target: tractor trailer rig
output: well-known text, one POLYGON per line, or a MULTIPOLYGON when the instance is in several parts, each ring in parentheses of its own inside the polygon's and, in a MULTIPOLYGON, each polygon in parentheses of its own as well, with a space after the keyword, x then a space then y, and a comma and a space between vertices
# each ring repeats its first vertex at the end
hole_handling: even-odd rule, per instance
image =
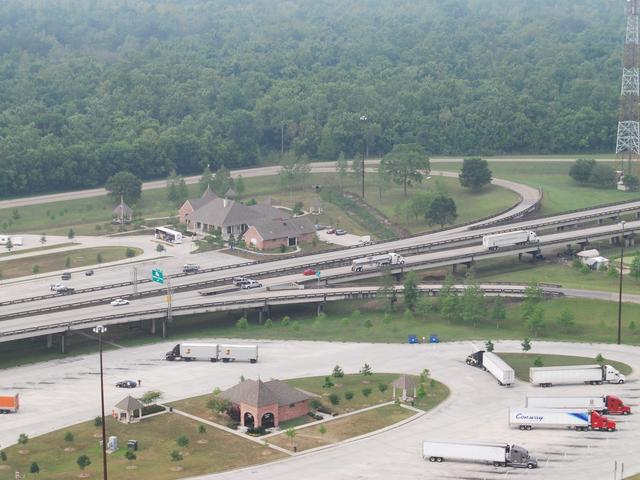
POLYGON ((575 408, 593 410, 602 414, 625 415, 631 414, 631 408, 625 404, 619 397, 611 395, 597 395, 595 396, 527 396, 525 406, 528 408, 548 408, 571 409, 575 408))
POLYGON ((174 346, 173 349, 165 354, 165 359, 170 361, 179 360, 187 361, 204 360, 214 362, 220 361, 225 363, 232 361, 248 361, 255 364, 258 360, 258 345, 239 345, 208 343, 182 343, 174 346))
POLYGON ((511 408, 509 411, 509 424, 513 427, 517 427, 521 430, 530 430, 535 427, 550 428, 567 428, 582 431, 592 430, 607 431, 611 432, 616 430, 616 423, 601 415, 597 412, 584 409, 551 409, 529 408, 511 408))
POLYGON ((532 367, 529 371, 529 378, 531 383, 543 387, 549 387, 555 384, 577 384, 582 383, 595 385, 605 383, 623 384, 627 378, 611 365, 596 365, 563 366, 549 367, 532 367))
POLYGON ((526 448, 514 444, 500 443, 471 443, 428 441, 423 442, 423 458, 432 462, 441 462, 447 460, 472 461, 472 462, 491 463, 495 466, 526 468, 531 469, 538 467, 538 463, 535 457, 530 456, 526 448))

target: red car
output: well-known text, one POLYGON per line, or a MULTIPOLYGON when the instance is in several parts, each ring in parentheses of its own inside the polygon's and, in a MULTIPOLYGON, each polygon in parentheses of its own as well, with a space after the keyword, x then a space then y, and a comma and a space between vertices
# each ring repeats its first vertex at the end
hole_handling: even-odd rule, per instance
POLYGON ((303 275, 307 276, 311 276, 316 274, 316 270, 312 268, 307 268, 309 269, 304 270, 303 275))
POLYGON ((326 231, 327 234, 334 234, 336 233, 336 229, 335 228, 331 228, 326 231))

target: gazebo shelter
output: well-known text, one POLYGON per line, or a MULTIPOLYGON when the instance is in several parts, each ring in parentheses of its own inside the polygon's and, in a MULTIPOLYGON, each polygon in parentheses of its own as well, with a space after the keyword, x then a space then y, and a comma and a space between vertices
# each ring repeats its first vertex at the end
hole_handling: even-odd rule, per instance
POLYGON ((121 201, 119 205, 115 207, 112 214, 114 221, 123 225, 132 221, 133 215, 133 210, 124 202, 121 196, 121 201))
POLYGON ((142 410, 144 406, 139 400, 132 397, 132 396, 128 396, 116 404, 113 413, 114 417, 119 421, 126 423, 130 423, 133 421, 137 421, 135 415, 135 411, 138 410, 137 420, 141 419, 142 415, 142 410))
POLYGON ((408 376, 403 374, 397 379, 392 383, 393 393, 393 398, 396 399, 396 389, 397 389, 402 391, 401 400, 404 401, 411 400, 407 395, 407 391, 413 390, 413 398, 417 397, 417 390, 415 381, 408 376))

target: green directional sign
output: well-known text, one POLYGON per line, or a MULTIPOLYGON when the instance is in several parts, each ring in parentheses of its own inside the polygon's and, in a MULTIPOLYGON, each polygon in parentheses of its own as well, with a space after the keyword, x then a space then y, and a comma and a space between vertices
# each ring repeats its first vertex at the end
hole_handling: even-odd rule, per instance
POLYGON ((152 269, 151 273, 152 275, 152 281, 155 282, 162 284, 164 283, 164 273, 159 269, 152 269))

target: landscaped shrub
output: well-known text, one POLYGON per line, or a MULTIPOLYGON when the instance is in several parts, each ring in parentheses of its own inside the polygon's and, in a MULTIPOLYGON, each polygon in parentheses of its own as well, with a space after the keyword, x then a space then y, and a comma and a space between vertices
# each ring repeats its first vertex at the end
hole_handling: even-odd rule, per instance
POLYGON ((290 317, 288 316, 284 316, 281 321, 281 325, 285 327, 290 325, 291 321, 290 317))
POLYGON ((330 395, 329 394, 329 399, 332 405, 337 405, 340 403, 340 399, 338 395, 334 393, 330 395))
POLYGON ((317 410, 320 406, 321 408, 322 404, 320 400, 316 398, 311 398, 308 403, 309 407, 312 409, 317 410))
POLYGON ((258 426, 260 427, 256 427, 247 429, 247 433, 250 435, 255 436, 260 436, 266 434, 266 429, 262 426, 258 426))
POLYGON ((384 392, 388 389, 388 385, 384 383, 379 383, 378 386, 378 388, 380 392, 384 392))
POLYGON ((370 387, 366 387, 362 389, 362 394, 366 397, 367 397, 372 393, 372 389, 370 387))
POLYGON ((181 435, 176 439, 176 443, 181 447, 186 447, 189 443, 189 438, 185 435, 181 435))
POLYGON ((350 391, 346 391, 344 394, 345 399, 349 401, 353 399, 354 395, 354 393, 350 391))
POLYGON ((332 382, 331 377, 327 376, 326 376, 324 381, 323 388, 332 388, 334 385, 333 380, 332 382))

